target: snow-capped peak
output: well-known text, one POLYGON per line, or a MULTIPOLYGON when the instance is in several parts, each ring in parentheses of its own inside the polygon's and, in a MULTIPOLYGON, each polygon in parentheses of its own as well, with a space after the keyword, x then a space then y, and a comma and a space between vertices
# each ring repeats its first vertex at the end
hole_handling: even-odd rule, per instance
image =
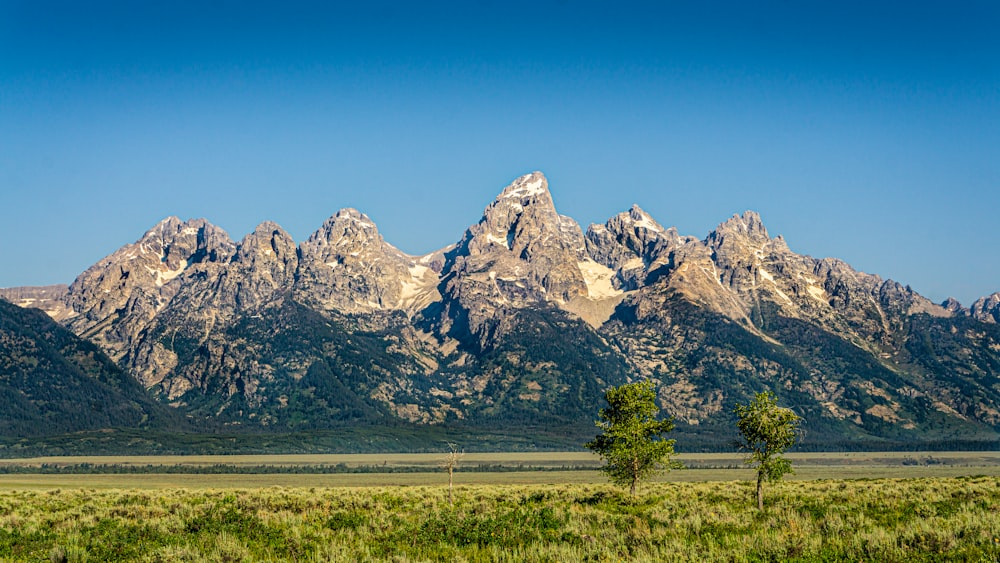
POLYGON ((525 175, 517 179, 508 186, 501 194, 500 198, 523 198, 546 193, 547 189, 547 181, 542 173, 537 171, 530 174, 525 175))

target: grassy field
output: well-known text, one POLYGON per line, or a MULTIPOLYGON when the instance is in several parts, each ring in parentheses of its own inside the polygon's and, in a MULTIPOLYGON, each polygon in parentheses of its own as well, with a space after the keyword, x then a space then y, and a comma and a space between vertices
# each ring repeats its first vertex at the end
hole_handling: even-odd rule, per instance
POLYGON ((672 471, 643 486, 637 500, 607 484, 598 459, 588 452, 547 452, 543 453, 468 453, 456 474, 455 505, 447 503, 446 475, 437 467, 444 454, 121 457, 73 457, 0 460, 0 468, 27 472, 0 474, 0 561, 797 561, 1000 561, 1000 452, 828 453, 791 454, 797 474, 767 489, 767 510, 756 512, 752 476, 737 454, 691 454, 678 456, 689 469, 672 471), (221 467, 250 473, 166 473, 178 465, 193 470, 221 467), (140 468, 134 473, 73 473, 80 468, 140 468), (318 473, 315 468, 350 467, 359 472, 318 473), (284 473, 255 472, 273 466, 289 470, 284 473), (44 468, 61 472, 42 474, 44 468))
POLYGON ((605 484, 509 485, 464 485, 457 487, 454 506, 449 504, 444 486, 378 487, 255 487, 252 483, 238 483, 234 489, 177 488, 158 490, 96 490, 91 488, 0 491, 0 561, 684 561, 997 561, 1000 557, 1000 478, 978 478, 788 481, 769 487, 766 511, 755 510, 751 482, 648 483, 636 500, 605 484))

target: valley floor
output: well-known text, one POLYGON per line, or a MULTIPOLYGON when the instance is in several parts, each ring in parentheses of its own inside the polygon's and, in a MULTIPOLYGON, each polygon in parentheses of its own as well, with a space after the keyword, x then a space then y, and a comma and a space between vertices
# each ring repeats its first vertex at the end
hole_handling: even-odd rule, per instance
MULTIPOLYGON (((73 456, 15 459, 0 459, 0 489, 113 488, 145 489, 259 487, 330 487, 439 485, 447 480, 439 466, 445 454, 335 454, 321 455, 138 456, 73 456)), ((860 452, 816 453, 789 453, 795 472, 788 480, 864 479, 982 476, 1000 476, 1000 452, 860 452)), ((602 461, 590 452, 512 452, 466 453, 457 466, 454 483, 461 485, 600 484, 608 481, 598 469, 602 461)), ((745 467, 739 454, 682 454, 676 457, 686 467, 656 477, 656 482, 746 481, 754 479, 753 471, 745 467)))

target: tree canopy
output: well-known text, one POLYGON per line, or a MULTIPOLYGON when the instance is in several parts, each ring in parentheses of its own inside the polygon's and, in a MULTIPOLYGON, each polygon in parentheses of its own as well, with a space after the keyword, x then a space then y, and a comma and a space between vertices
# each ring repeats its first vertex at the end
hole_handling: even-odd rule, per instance
POLYGON ((630 486, 630 492, 634 497, 640 480, 647 479, 660 470, 670 469, 670 458, 674 453, 674 439, 663 439, 662 435, 672 430, 674 426, 672 418, 662 420, 656 419, 659 409, 656 403, 656 394, 651 382, 646 381, 609 388, 604 395, 609 407, 600 409, 596 426, 603 432, 584 445, 600 455, 607 462, 602 469, 613 483, 630 486))

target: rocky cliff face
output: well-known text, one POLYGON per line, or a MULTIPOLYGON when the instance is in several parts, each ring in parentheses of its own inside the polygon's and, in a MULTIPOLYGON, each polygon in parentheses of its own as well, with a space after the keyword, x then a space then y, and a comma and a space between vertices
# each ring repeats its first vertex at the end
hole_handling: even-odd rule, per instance
POLYGON ((235 252, 235 246, 224 231, 202 219, 183 222, 170 216, 151 229, 137 242, 123 247, 85 271, 70 286, 64 301, 73 313, 65 323, 74 332, 97 343, 115 360, 121 360, 136 343, 136 338, 173 298, 188 280, 200 280, 217 277, 235 252))
POLYGON ((1000 323, 1000 291, 989 296, 981 298, 974 303, 970 310, 970 314, 976 319, 983 322, 1000 323))
POLYGON ((587 249, 591 259, 615 271, 614 286, 625 291, 635 290, 654 282, 673 268, 673 255, 681 246, 695 241, 694 237, 680 237, 675 228, 665 229, 637 205, 629 210, 613 217, 604 225, 591 225, 587 233, 587 249))
POLYGON ((140 326, 125 325, 118 330, 130 332, 131 347, 123 360, 147 387, 155 388, 172 401, 193 389, 206 389, 210 381, 227 381, 222 395, 231 395, 239 389, 252 389, 254 379, 260 376, 252 359, 253 347, 235 345, 225 332, 245 316, 260 316, 262 312, 281 305, 293 282, 298 262, 296 245, 289 235, 276 224, 265 221, 236 245, 227 260, 218 260, 194 269, 170 292, 153 317, 140 326), (198 351, 197 358, 189 353, 193 349, 198 351), (233 382, 242 379, 248 380, 239 384, 233 382))
POLYGON ((601 275, 590 273, 600 267, 587 256, 585 241, 579 225, 571 219, 557 213, 545 178, 540 172, 519 177, 487 207, 481 220, 468 229, 460 243, 448 254, 442 275, 444 304, 440 327, 443 334, 472 336, 481 351, 495 344, 511 329, 512 312, 529 307, 563 307, 592 297, 588 279, 601 275))
POLYGON ((351 314, 359 314, 390 310, 414 311, 440 298, 436 291, 437 273, 434 269, 434 255, 418 258, 408 256, 384 241, 375 224, 365 215, 353 209, 344 209, 326 221, 322 227, 302 243, 300 267, 294 283, 296 299, 319 310, 351 314))
POLYGON ((696 436, 722 435, 726 413, 757 390, 772 389, 806 415, 815 439, 875 438, 889 440, 994 436, 999 425, 1000 293, 977 301, 969 310, 954 301, 937 306, 902 284, 857 271, 837 259, 817 259, 793 252, 781 236, 772 237, 756 212, 734 215, 701 240, 664 227, 636 205, 583 233, 575 221, 557 213, 546 178, 538 172, 519 177, 502 191, 457 244, 422 257, 408 256, 385 241, 369 217, 353 209, 340 210, 299 246, 276 223, 263 223, 238 243, 204 220, 167 219, 84 272, 67 290, 4 290, 23 304, 41 306, 75 332, 96 343, 163 400, 186 412, 231 423, 286 428, 394 419, 429 425, 459 420, 466 424, 563 424, 588 431, 603 387, 634 377, 657 381, 662 405, 696 436))
POLYGON ((33 308, 43 310, 54 320, 63 321, 72 314, 72 310, 65 305, 65 297, 69 287, 63 284, 31 287, 0 288, 0 298, 23 308, 33 308))

